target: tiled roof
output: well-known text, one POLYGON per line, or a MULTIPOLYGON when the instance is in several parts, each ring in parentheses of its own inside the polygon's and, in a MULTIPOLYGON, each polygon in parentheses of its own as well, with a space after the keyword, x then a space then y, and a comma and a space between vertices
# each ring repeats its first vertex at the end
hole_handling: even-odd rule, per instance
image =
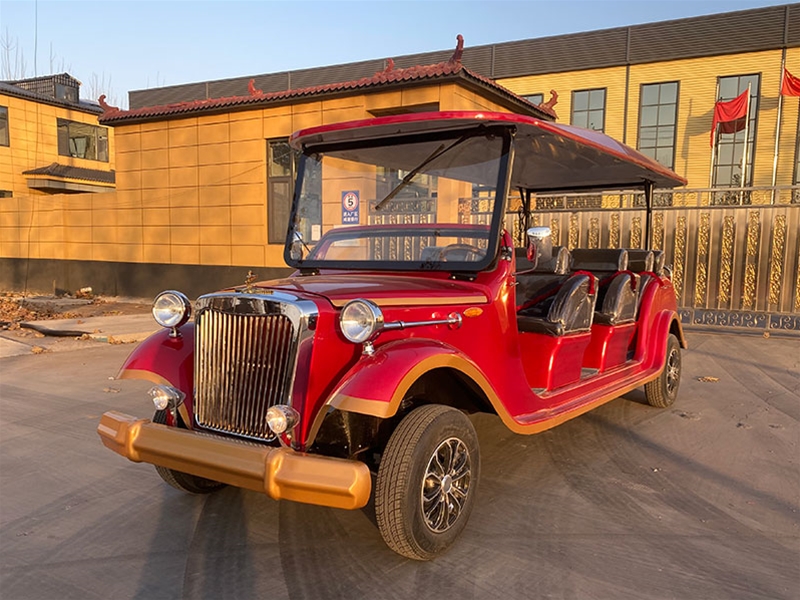
POLYGON ((24 175, 43 175, 68 179, 72 179, 92 181, 111 184, 115 184, 115 171, 108 171, 63 165, 54 162, 44 167, 23 171, 24 175))
POLYGON ((80 99, 78 104, 57 99, 46 95, 24 89, 6 81, 0 81, 0 94, 11 96, 73 110, 77 110, 82 112, 99 115, 103 110, 98 104, 80 99))
POLYGON ((519 109, 523 113, 547 119, 555 118, 554 112, 547 107, 543 108, 529 102, 491 80, 464 67, 460 60, 452 60, 435 64, 395 69, 391 60, 386 70, 377 72, 372 76, 350 81, 268 93, 255 89, 251 79, 248 95, 189 101, 129 110, 122 110, 109 106, 100 118, 100 123, 112 125, 119 122, 138 122, 213 112, 223 112, 255 106, 286 102, 302 98, 329 95, 343 95, 370 89, 420 82, 442 80, 458 80, 485 89, 519 109))

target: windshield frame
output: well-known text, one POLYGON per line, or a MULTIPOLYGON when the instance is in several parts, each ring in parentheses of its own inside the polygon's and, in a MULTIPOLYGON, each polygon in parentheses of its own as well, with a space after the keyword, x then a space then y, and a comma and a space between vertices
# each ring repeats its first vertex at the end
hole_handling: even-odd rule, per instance
POLYGON ((323 269, 409 272, 436 271, 456 273, 476 273, 485 269, 496 261, 501 231, 503 226, 510 181, 510 169, 513 162, 513 140, 516 127, 511 124, 494 124, 481 123, 466 127, 426 133, 401 134, 396 136, 328 143, 322 142, 304 147, 298 168, 284 249, 284 259, 287 264, 304 272, 323 269), (502 141, 498 162, 498 170, 491 221, 485 256, 477 261, 394 261, 390 260, 370 261, 292 259, 291 250, 307 161, 312 159, 312 155, 329 153, 350 149, 365 149, 421 142, 430 142, 450 140, 454 142, 462 138, 485 137, 491 135, 500 136, 502 141))

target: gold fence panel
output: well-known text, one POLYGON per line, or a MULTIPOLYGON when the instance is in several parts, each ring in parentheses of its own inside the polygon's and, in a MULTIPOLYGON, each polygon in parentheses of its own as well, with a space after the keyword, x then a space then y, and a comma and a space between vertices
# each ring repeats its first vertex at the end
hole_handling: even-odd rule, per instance
MULTIPOLYGON (((800 204, 775 204, 676 206, 654 208, 652 224, 652 248, 665 251, 666 264, 670 266, 682 319, 687 325, 752 328, 800 333, 800 204)), ((644 210, 640 208, 613 208, 600 210, 536 210, 533 223, 551 227, 554 245, 565 245, 569 248, 644 248, 644 210)), ((509 231, 520 231, 515 223, 509 231)))

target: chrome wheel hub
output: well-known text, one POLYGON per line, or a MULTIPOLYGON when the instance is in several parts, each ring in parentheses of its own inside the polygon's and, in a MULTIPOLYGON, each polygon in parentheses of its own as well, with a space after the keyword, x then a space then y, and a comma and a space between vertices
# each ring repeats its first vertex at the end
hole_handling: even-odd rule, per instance
POLYGON ((445 532, 456 522, 463 509, 469 492, 471 476, 471 462, 469 452, 465 444, 459 438, 449 438, 438 446, 429 460, 425 472, 421 493, 422 512, 425 523, 430 530, 437 533, 445 532))
POLYGON ((675 349, 669 354, 666 367, 666 387, 668 394, 672 395, 676 390, 679 382, 680 372, 680 358, 679 351, 675 349))

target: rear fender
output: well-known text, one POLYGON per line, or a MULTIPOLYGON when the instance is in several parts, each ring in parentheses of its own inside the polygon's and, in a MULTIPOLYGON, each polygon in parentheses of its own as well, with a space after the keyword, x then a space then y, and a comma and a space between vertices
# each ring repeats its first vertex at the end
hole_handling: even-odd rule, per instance
POLYGON ((668 336, 672 333, 678 332, 676 335, 682 348, 685 348, 685 341, 678 316, 676 312, 669 310, 661 310, 654 318, 651 329, 644 338, 648 340, 645 351, 649 360, 645 361, 648 369, 653 370, 656 376, 660 373, 666 361, 668 336))
POLYGON ((194 323, 188 323, 179 328, 180 337, 170 337, 170 330, 164 329, 150 336, 134 349, 124 363, 117 377, 119 379, 142 379, 158 384, 168 385, 182 391, 186 396, 181 408, 185 407, 188 412, 184 419, 189 416, 187 424, 191 423, 193 391, 194 323))
MULTIPOLYGON (((461 372, 478 386, 488 398, 496 398, 497 394, 483 373, 465 356, 453 347, 434 340, 412 339, 392 342, 377 348, 374 355, 362 358, 346 375, 341 386, 333 392, 325 404, 330 408, 382 418, 389 418, 395 415, 402 401, 413 384, 425 373, 434 369, 445 367, 461 372)), ((323 409, 319 415, 324 415, 327 411, 323 409)))

